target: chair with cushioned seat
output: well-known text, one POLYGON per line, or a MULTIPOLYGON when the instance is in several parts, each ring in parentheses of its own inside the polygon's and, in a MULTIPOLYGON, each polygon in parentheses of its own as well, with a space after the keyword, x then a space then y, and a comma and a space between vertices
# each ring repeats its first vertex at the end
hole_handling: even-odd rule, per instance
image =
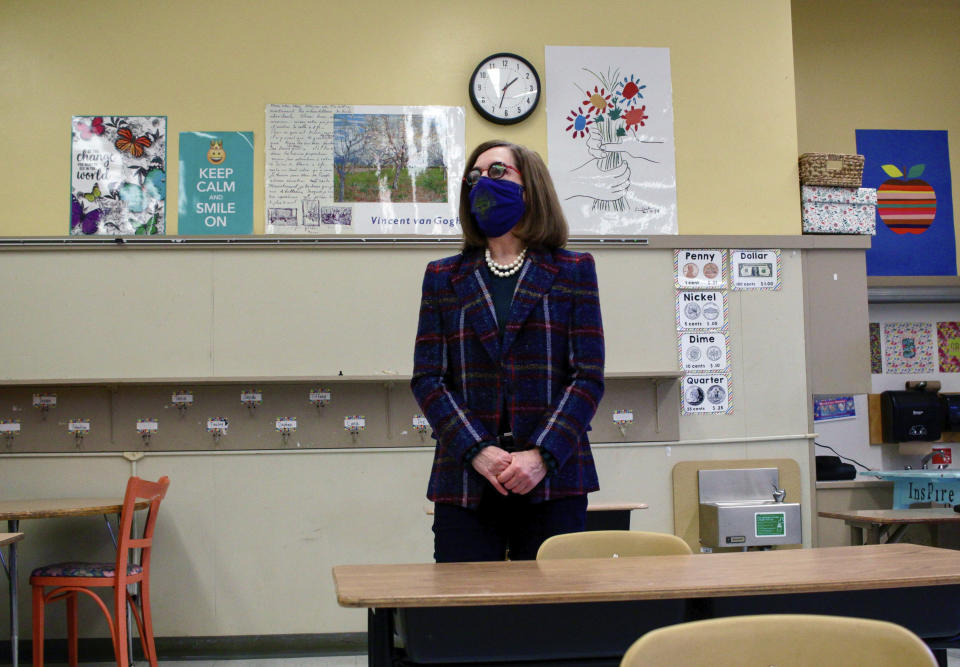
POLYGON ((935 667, 937 662, 932 652, 922 640, 906 628, 887 621, 824 615, 788 614, 767 614, 727 617, 676 624, 647 632, 630 647, 622 659, 621 667, 668 665, 672 667, 693 667, 703 665, 714 667, 739 667, 745 665, 788 667, 804 667, 814 665, 829 665, 833 667, 935 667))
POLYGON ((544 541, 537 554, 537 560, 571 558, 603 558, 618 557, 691 554, 692 551, 685 541, 675 535, 663 533, 622 530, 604 530, 562 534, 551 537, 544 541))
POLYGON ((157 666, 150 602, 149 578, 154 530, 160 503, 169 487, 169 478, 165 476, 153 483, 133 476, 128 481, 120 518, 120 530, 116 561, 106 563, 66 562, 35 568, 30 578, 33 594, 33 663, 35 667, 43 666, 45 607, 47 603, 65 600, 67 609, 68 651, 69 664, 73 667, 77 665, 78 624, 77 613, 78 593, 84 593, 93 598, 107 618, 118 667, 129 666, 126 613, 128 603, 138 628, 145 658, 152 667, 157 666), (135 507, 140 499, 149 501, 149 512, 140 539, 132 536, 135 507), (98 593, 95 588, 112 588, 114 601, 112 614, 98 593), (139 588, 139 608, 127 587, 135 583, 139 588), (129 556, 132 549, 140 549, 139 564, 129 556))

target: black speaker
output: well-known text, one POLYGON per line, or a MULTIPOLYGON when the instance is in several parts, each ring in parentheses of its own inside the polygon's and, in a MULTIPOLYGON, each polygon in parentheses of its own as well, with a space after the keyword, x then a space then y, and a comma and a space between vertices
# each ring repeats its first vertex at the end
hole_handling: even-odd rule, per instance
POLYGON ((833 456, 817 455, 815 459, 816 475, 816 481, 830 481, 851 480, 856 477, 856 470, 854 466, 850 464, 843 463, 839 456, 833 456))
POLYGON ((912 441, 934 441, 940 439, 943 420, 938 393, 919 391, 886 391, 881 393, 881 405, 883 441, 889 443, 912 441))
POLYGON ((940 393, 941 406, 944 418, 943 427, 943 431, 960 431, 960 394, 957 393, 945 394, 940 393))

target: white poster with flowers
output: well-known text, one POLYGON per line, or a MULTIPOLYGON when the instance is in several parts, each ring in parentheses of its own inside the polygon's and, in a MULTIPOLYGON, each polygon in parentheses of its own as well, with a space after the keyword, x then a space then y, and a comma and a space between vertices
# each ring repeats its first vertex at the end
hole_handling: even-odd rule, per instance
POLYGON ((672 93, 669 49, 637 47, 545 47, 549 167, 573 235, 678 234, 672 93))

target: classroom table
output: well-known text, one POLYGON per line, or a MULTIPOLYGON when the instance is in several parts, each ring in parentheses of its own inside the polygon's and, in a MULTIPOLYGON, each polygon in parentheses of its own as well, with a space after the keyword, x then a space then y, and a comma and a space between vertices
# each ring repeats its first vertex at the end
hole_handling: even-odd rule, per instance
POLYGON ((851 545, 895 543, 899 541, 910 524, 927 524, 936 528, 941 525, 960 523, 960 514, 948 507, 942 508, 891 509, 876 509, 841 511, 820 511, 817 516, 844 520, 850 528, 851 545))
POLYGON ((24 533, 0 533, 0 546, 5 546, 19 541, 23 539, 24 533))
MULTIPOLYGON (((103 515, 115 544, 116 540, 107 518, 111 514, 118 514, 122 511, 123 499, 111 498, 71 498, 67 499, 29 499, 0 501, 0 521, 7 520, 10 533, 18 532, 20 520, 66 517, 78 517, 96 515, 103 515)), ((18 567, 16 543, 12 542, 9 546, 9 561, 6 571, 10 595, 10 626, 11 662, 13 667, 18 667, 18 648, 19 630, 18 607, 18 567)), ((149 506, 147 502, 141 501, 136 504, 136 509, 143 509, 149 506)))
POLYGON ((615 664, 632 642, 647 630, 689 620, 756 613, 820 613, 883 619, 906 626, 942 652, 935 641, 960 635, 960 608, 954 603, 960 593, 960 552, 908 543, 864 546, 602 559, 391 565, 342 565, 332 569, 339 605, 368 609, 368 649, 370 665, 388 665, 401 658, 407 663, 477 660, 486 664, 533 660, 575 664, 615 664), (405 647, 401 652, 395 643, 395 629, 405 647))

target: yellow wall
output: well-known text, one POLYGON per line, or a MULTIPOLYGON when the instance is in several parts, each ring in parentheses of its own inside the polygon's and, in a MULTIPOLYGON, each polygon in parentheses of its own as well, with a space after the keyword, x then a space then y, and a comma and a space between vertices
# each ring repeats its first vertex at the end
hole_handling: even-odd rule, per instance
MULTIPOLYGON (((669 46, 672 61, 680 234, 796 234, 800 231, 790 0, 610 0, 600 3, 563 0, 383 0, 321 1, 161 0, 155 3, 0 0, 0 181, 9 192, 0 213, 0 235, 64 235, 68 229, 70 117, 91 114, 165 114, 168 118, 168 231, 175 233, 178 135, 181 131, 254 130, 256 139, 255 231, 263 231, 264 108, 268 103, 458 105, 466 108, 466 144, 499 135, 546 152, 545 103, 526 124, 505 129, 482 121, 468 104, 466 79, 483 56, 499 51, 520 52, 544 72, 545 45, 669 46)), ((426 448, 246 456, 229 452, 148 455, 135 470, 149 479, 167 473, 174 480, 154 572, 157 632, 159 636, 358 632, 365 627, 364 611, 338 608, 328 568, 341 563, 425 561, 431 558, 429 521, 421 510, 430 454, 426 448), (317 572, 311 586, 299 586, 289 572, 317 572)), ((97 300, 64 335, 83 342, 53 354, 83 363, 108 356, 98 342, 140 341, 130 319, 140 312, 157 325, 144 334, 142 348, 116 362, 127 377, 144 377, 143 357, 167 374, 182 374, 185 363, 219 372, 218 360, 165 346, 206 333, 220 312, 244 309, 281 322, 266 305, 290 298, 286 284, 265 281, 255 302, 243 295, 197 311, 202 286, 221 265, 241 267, 240 252, 166 251, 112 255, 110 265, 128 264, 130 276, 152 266, 173 267, 151 284, 112 284, 101 262, 106 251, 64 252, 68 261, 55 253, 8 251, 0 255, 0 273, 16 274, 22 289, 7 289, 8 312, 31 311, 25 320, 10 321, 3 354, 24 356, 23 374, 42 372, 51 354, 23 329, 58 329, 42 316, 74 290, 56 286, 68 265, 83 264, 83 275, 63 278, 77 285, 97 273, 79 300, 97 300), (89 336, 88 320, 113 336, 89 336), (158 349, 147 335, 164 340, 158 349)), ((651 505, 634 519, 635 529, 672 530, 670 469, 679 460, 791 457, 808 478, 800 255, 787 253, 783 291, 738 294, 736 323, 772 322, 791 333, 772 340, 760 326, 745 326, 735 358, 739 407, 728 417, 689 417, 682 422, 681 443, 621 443, 597 449, 604 487, 596 501, 641 500, 651 505), (788 378, 783 391, 769 392, 763 382, 768 377, 788 378)), ((358 369, 399 368, 409 362, 419 282, 401 278, 422 272, 425 250, 289 252, 290 272, 317 278, 298 285, 305 291, 290 332, 305 338, 316 335, 309 318, 343 318, 340 339, 364 328, 382 309, 365 296, 411 306, 382 329, 391 353, 340 354, 358 369), (353 293, 362 307, 336 309, 353 293), (320 283, 328 279, 343 290, 326 292, 320 283)), ((670 278, 669 251, 605 250, 598 254, 612 369, 650 370, 673 344, 673 307, 643 310, 672 295, 672 287, 636 302, 637 289, 651 292, 644 271, 670 278), (647 341, 648 326, 670 332, 647 341)), ((3 497, 109 494, 129 472, 123 460, 80 453, 56 458, 0 454, 0 487, 3 497)), ((23 564, 53 562, 73 538, 65 523, 37 522, 22 550, 23 564)), ((284 372, 262 330, 224 332, 234 344, 225 360, 270 365, 269 373, 284 372)), ((320 369, 341 348, 305 357, 304 374, 320 369)), ((21 627, 29 627, 29 587, 21 580, 21 627)), ((277 251, 261 249, 253 262, 280 261, 277 251)), ((319 346, 339 346, 339 339, 319 336, 319 346)), ((358 347, 371 335, 366 331, 350 341, 358 347)), ((84 624, 82 636, 104 632, 84 624)), ((0 629, 6 625, 6 606, 0 606, 0 629)))
POLYGON ((951 155, 954 220, 960 257, 960 161, 960 30, 960 4, 954 0, 912 0, 908 2, 865 0, 794 0, 792 6, 795 58, 799 152, 856 152, 855 129, 947 130, 951 155))
POLYGON ((544 72, 544 45, 659 46, 671 49, 680 234, 799 234, 793 68, 789 0, 671 0, 609 0, 602 3, 562 0, 389 0, 239 2, 228 0, 173 0, 144 4, 106 0, 93 4, 63 0, 24 0, 0 4, 0 179, 9 194, 0 216, 0 235, 63 235, 69 227, 69 136, 71 115, 102 114, 166 115, 168 119, 168 233, 175 233, 178 136, 181 131, 254 130, 256 139, 255 232, 263 232, 264 109, 267 103, 456 105, 467 108, 466 138, 468 146, 497 135, 546 151, 545 103, 525 124, 503 129, 480 119, 468 102, 466 80, 481 58, 496 51, 517 51, 544 72))

